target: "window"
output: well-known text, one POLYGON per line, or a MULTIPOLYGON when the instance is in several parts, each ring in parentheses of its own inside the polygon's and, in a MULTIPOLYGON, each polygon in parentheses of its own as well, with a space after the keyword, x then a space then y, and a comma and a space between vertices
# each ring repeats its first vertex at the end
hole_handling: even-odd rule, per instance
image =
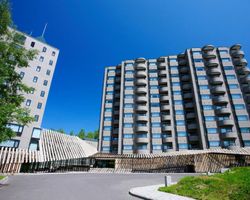
POLYGON ((186 137, 187 136, 187 132, 183 131, 177 131, 178 138, 179 137, 186 137))
POLYGON ((104 146, 102 148, 103 153, 104 152, 109 152, 110 151, 110 147, 104 146))
POLYGON ((133 138, 133 134, 123 134, 123 138, 129 139, 133 138))
POLYGON ((35 46, 35 42, 31 42, 31 47, 34 47, 35 46))
POLYGON ((152 124, 152 127, 160 127, 161 125, 161 123, 156 122, 152 122, 151 126, 152 124))
POLYGON ((47 50, 46 46, 45 48, 44 46, 42 52, 46 52, 47 50))
POLYGON ((178 70, 178 67, 176 66, 170 66, 170 69, 173 70, 178 70))
POLYGON ((181 126, 185 125, 185 121, 183 120, 176 120, 176 125, 181 126))
POLYGON ((115 70, 116 69, 108 69, 108 73, 112 73, 113 72, 114 74, 115 70))
POLYGON ((159 98, 159 94, 151 94, 150 97, 153 98, 159 98))
POLYGON ((39 102, 37 106, 37 109, 41 109, 42 107, 42 103, 39 102))
POLYGON ((223 141, 223 145, 226 147, 231 146, 235 146, 235 141, 223 141))
POLYGON ((48 75, 49 76, 51 72, 52 71, 48 70, 46 71, 46 75, 48 75))
POLYGON ((39 66, 37 66, 36 69, 37 72, 40 72, 41 71, 41 67, 39 66))
POLYGON ((219 147, 220 146, 220 142, 218 141, 209 141, 209 146, 212 147, 219 147))
POLYGON ((147 134, 145 133, 141 133, 143 134, 136 134, 135 137, 138 138, 147 138, 147 134))
POLYGON ((220 54, 227 54, 229 52, 226 50, 219 50, 220 54))
POLYGON ((152 81, 157 81, 159 79, 155 77, 150 77, 149 80, 152 81))
POLYGON ((239 85, 237 84, 229 84, 229 88, 231 89, 235 89, 239 88, 239 85))
POLYGON ((20 72, 20 77, 22 80, 25 74, 24 72, 20 72))
POLYGON ((56 52, 55 54, 55 51, 52 51, 52 56, 55 56, 56 52))
POLYGON ((234 106, 236 111, 237 110, 245 109, 245 105, 243 104, 235 104, 234 106))
POLYGON ((131 145, 123 145, 123 150, 132 150, 133 148, 133 146, 131 145))
POLYGON ((38 77, 35 76, 33 79, 33 81, 35 84, 38 80, 38 77))
POLYGON ((151 117, 160 117, 160 113, 156 112, 152 112, 154 113, 151 113, 151 117))
POLYGON ((7 127, 11 129, 13 131, 18 135, 20 136, 21 135, 23 130, 23 126, 15 124, 8 124, 7 127))
POLYGON ((112 117, 104 117, 104 121, 111 121, 112 119, 112 117))
POLYGON ((125 81, 130 82, 134 81, 134 79, 132 78, 125 78, 125 81))
POLYGON ((152 137, 155 138, 161 138, 161 134, 159 133, 152 133, 152 137))
POLYGON ((250 133, 250 127, 242 127, 244 128, 240 128, 240 132, 243 133, 250 133))
POLYGON ((213 108, 213 106, 211 105, 203 105, 203 110, 212 110, 213 108))
POLYGON ((108 80, 114 80, 114 77, 108 77, 108 80))
POLYGON ((158 103, 151 103, 151 107, 159 107, 161 105, 158 103))
POLYGON ((182 105, 183 104, 182 100, 174 100, 174 104, 177 105, 182 105))
POLYGON ((232 94, 231 97, 232 95, 232 99, 238 99, 242 98, 242 95, 240 94, 232 94))
POLYGON ((46 80, 44 80, 43 85, 46 86, 48 85, 48 81, 46 80))
POLYGON ((158 89, 160 87, 158 86, 150 86, 150 89, 158 89))
POLYGON ((222 62, 230 62, 230 58, 222 58, 222 60, 221 58, 222 62))
POLYGON ((155 65, 156 65, 156 62, 149 62, 149 64, 150 66, 155 65))
POLYGON ((217 133, 217 129, 215 128, 207 128, 207 133, 210 134, 216 134, 217 133))
POLYGON ((112 112, 112 108, 105 108, 105 112, 112 112))
POLYGON ((180 86, 180 82, 172 82, 172 86, 180 86))
POLYGON ((8 147, 12 147, 17 148, 19 145, 19 141, 17 140, 10 139, 12 140, 7 140, 0 143, 0 146, 8 147))
POLYGON ((109 136, 103 136, 103 141, 110 141, 111 139, 111 137, 109 136))
POLYGON ((107 87, 111 88, 112 86, 113 88, 113 84, 107 84, 107 87))
POLYGON ((176 110, 175 113, 177 115, 184 115, 184 111, 182 110, 176 110))
POLYGON ((201 85, 199 86, 200 90, 204 90, 209 89, 209 86, 207 85, 201 85))
POLYGON ((131 113, 124 113, 124 118, 129 118, 133 117, 133 114, 131 113))
POLYGON ((201 52, 199 51, 192 51, 193 55, 201 55, 201 52))
POLYGON ((134 71, 132 70, 128 70, 127 69, 126 74, 134 74, 134 71))
POLYGON ((204 94, 202 94, 201 97, 201 99, 211 99, 210 95, 204 94))
POLYGON ((39 140, 41 132, 41 129, 38 128, 34 128, 32 134, 32 138, 38 138, 39 140))
POLYGON ((123 96, 127 99, 133 99, 133 95, 125 95, 123 96))
POLYGON ((111 131, 112 127, 110 126, 104 126, 103 130, 106 131, 111 131))
POLYGON ((248 116, 246 115, 238 115, 237 117, 238 121, 247 121, 248 120, 248 116))
POLYGON ((227 133, 232 132, 232 128, 222 128, 221 127, 220 132, 223 134, 227 133))
POLYGON ((236 79, 236 76, 234 75, 226 75, 227 79, 229 80, 236 79))
POLYGON ((39 115, 36 115, 34 116, 35 122, 38 122, 39 119, 39 115))
POLYGON ((181 91, 173 91, 173 95, 181 95, 181 91))
POLYGON ((125 86, 125 90, 133 90, 135 88, 132 86, 125 86))
POLYGON ((28 99, 26 101, 26 106, 30 106, 31 105, 31 101, 32 100, 28 99))
POLYGON ((162 148, 162 146, 160 145, 152 145, 154 151, 155 150, 161 150, 162 148))
POLYGON ((40 56, 39 61, 42 62, 44 61, 44 57, 42 56, 40 56))
POLYGON ((179 143, 179 149, 188 149, 188 144, 186 143, 179 143))
POLYGON ((133 104, 124 104, 124 108, 133 108, 133 104))
POLYGON ((203 61, 203 59, 196 59, 198 58, 194 59, 194 62, 198 63, 202 63, 203 61))
POLYGON ((31 94, 34 94, 35 89, 33 88, 32 87, 29 93, 31 94))
POLYGON ((127 63, 124 65, 128 67, 129 66, 133 66, 133 63, 127 63))
POLYGON ((113 100, 106 100, 105 103, 108 104, 113 103, 113 100))
POLYGON ((43 97, 45 96, 45 91, 41 91, 40 96, 43 97))
POLYGON ((233 70, 234 69, 233 66, 224 66, 224 70, 233 70))
POLYGON ((215 120, 215 116, 205 116, 205 121, 214 121, 215 120))
POLYGON ((53 61, 51 59, 49 62, 50 67, 51 66, 53 65, 53 61))
POLYGON ((204 67, 196 67, 196 71, 205 71, 204 67))
POLYGON ((198 80, 207 80, 207 77, 205 76, 198 76, 198 80))
POLYGON ((170 74, 171 78, 178 78, 180 76, 177 74, 171 74, 171 76, 170 74))
POLYGON ((147 144, 141 144, 143 145, 138 145, 137 148, 138 150, 142 150, 147 149, 147 144))
POLYGON ((250 140, 245 140, 243 141, 244 143, 245 148, 246 147, 250 147, 250 140))
POLYGON ((124 123, 124 128, 132 128, 133 126, 133 124, 131 123, 124 123))
POLYGON ((177 58, 169 58, 170 63, 172 61, 173 62, 177 62, 177 58))

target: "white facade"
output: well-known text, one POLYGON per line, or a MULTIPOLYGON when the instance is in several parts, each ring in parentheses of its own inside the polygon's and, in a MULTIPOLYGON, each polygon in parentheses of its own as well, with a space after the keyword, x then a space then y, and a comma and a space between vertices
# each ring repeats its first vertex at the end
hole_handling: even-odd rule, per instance
POLYGON ((53 47, 42 41, 44 39, 37 39, 23 33, 22 33, 25 37, 24 47, 27 49, 33 49, 38 51, 38 53, 35 58, 35 59, 29 62, 29 67, 25 68, 17 68, 16 70, 23 78, 23 82, 30 87, 34 87, 35 91, 29 94, 24 94, 25 100, 22 106, 27 107, 30 111, 31 116, 35 117, 35 121, 31 123, 24 127, 19 127, 12 124, 11 127, 17 132, 17 136, 11 140, 0 144, 3 146, 16 147, 25 149, 26 148, 37 149, 38 140, 39 138, 41 125, 46 104, 53 76, 59 53, 58 49, 53 47), (35 131, 33 135, 33 130, 35 131))

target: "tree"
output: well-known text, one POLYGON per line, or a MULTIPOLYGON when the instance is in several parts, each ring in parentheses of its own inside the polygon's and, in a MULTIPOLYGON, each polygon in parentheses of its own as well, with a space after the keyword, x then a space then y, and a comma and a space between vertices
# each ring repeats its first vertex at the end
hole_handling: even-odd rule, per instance
POLYGON ((63 134, 65 134, 65 133, 64 129, 61 128, 56 131, 63 134))
POLYGON ((74 136, 75 135, 73 131, 70 131, 70 136, 74 136))
POLYGON ((22 78, 18 72, 17 74, 16 68, 24 68, 28 67, 29 61, 34 59, 37 53, 36 51, 26 50, 23 46, 25 37, 9 27, 13 26, 11 18, 10 6, 8 0, 0 0, 0 142, 7 140, 14 136, 15 136, 15 132, 11 130, 8 126, 9 123, 14 122, 22 125, 26 125, 35 119, 29 115, 29 110, 21 106, 24 100, 23 93, 29 93, 34 89, 29 87, 22 83, 22 78))
POLYGON ((82 139, 86 138, 85 137, 85 130, 83 129, 82 128, 78 134, 78 137, 82 139))

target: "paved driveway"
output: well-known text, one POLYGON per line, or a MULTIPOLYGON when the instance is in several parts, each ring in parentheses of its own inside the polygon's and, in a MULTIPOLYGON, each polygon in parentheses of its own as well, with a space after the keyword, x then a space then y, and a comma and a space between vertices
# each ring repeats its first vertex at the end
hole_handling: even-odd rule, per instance
MULTIPOLYGON (((53 174, 31 175, 17 175, 9 177, 8 185, 2 186, 0 189, 0 199, 5 200, 101 200, 117 200, 138 199, 128 194, 128 190, 133 187, 143 186, 157 184, 164 184, 164 174, 102 174, 80 173, 70 173, 68 174, 53 174)), ((185 176, 185 174, 172 174, 172 180, 177 181, 181 177, 185 176)))

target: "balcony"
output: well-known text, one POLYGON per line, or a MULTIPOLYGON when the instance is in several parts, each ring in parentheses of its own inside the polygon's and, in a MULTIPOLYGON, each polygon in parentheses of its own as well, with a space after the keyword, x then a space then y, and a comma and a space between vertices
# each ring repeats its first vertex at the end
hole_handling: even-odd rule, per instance
MULTIPOLYGON (((158 69, 165 70, 166 70, 166 63, 159 63, 158 65, 158 69)), ((165 62, 165 59, 164 60, 165 62)))
POLYGON ((179 65, 182 66, 187 65, 187 63, 188 63, 186 59, 179 59, 178 62, 179 65))
POLYGON ((250 85, 246 85, 248 86, 243 86, 243 92, 246 93, 250 93, 250 85))
POLYGON ((232 127, 234 125, 234 121, 230 119, 224 119, 226 120, 222 120, 218 121, 218 125, 221 127, 228 127, 228 126, 232 127))
POLYGON ((224 86, 215 86, 217 87, 213 87, 211 90, 212 95, 213 94, 224 95, 226 93, 225 88, 224 86))
POLYGON ((163 143, 166 143, 173 142, 173 138, 171 137, 164 137, 162 140, 163 143))
POLYGON ((191 90, 192 89, 192 85, 189 83, 185 83, 187 84, 183 84, 182 89, 185 90, 191 90))
POLYGON ((205 64, 207 67, 216 67, 220 64, 219 63, 217 59, 213 59, 206 61, 205 64))
POLYGON ((205 52, 203 54, 203 58, 207 60, 208 59, 215 59, 216 57, 216 52, 210 51, 205 52))
POLYGON ((170 97, 166 95, 163 95, 160 97, 160 101, 163 102, 168 102, 170 98, 170 97))
POLYGON ((136 107, 136 111, 139 112, 144 112, 144 113, 148 111, 148 107, 145 105, 137 105, 136 107))
POLYGON ((213 85, 222 85, 223 83, 223 82, 222 78, 218 77, 213 77, 209 79, 210 84, 213 85))
POLYGON ((150 153, 148 149, 136 149, 135 152, 137 154, 149 154, 150 153))
POLYGON ((162 93, 166 93, 164 94, 168 93, 168 87, 160 87, 160 88, 159 92, 162 93))
POLYGON ((197 128, 197 124, 195 123, 190 123, 192 124, 188 124, 187 127, 188 129, 192 131, 192 130, 196 130, 197 128))
POLYGON ((194 108, 194 104, 191 102, 189 103, 185 103, 184 105, 185 109, 193 109, 194 108))
POLYGON ((243 58, 244 56, 244 52, 241 50, 236 50, 232 52, 231 51, 231 56, 235 58, 243 58))
POLYGON ((136 143, 144 143, 144 144, 149 142, 149 140, 146 136, 145 138, 135 137, 135 139, 134 139, 136 143))
POLYGON ((161 108, 162 111, 166 111, 170 110, 170 106, 168 105, 162 105, 161 108))
POLYGON ((238 59, 234 59, 233 61, 234 65, 236 65, 238 67, 244 67, 248 65, 246 64, 248 64, 246 59, 242 58, 238 59))
POLYGON ((218 116, 223 116, 232 114, 231 113, 231 112, 229 108, 223 108, 215 110, 215 114, 218 116))
POLYGON ((171 120, 171 116, 169 115, 162 115, 162 121, 167 121, 171 120))
POLYGON ((228 104, 228 99, 224 97, 220 96, 216 97, 213 98, 214 104, 219 105, 224 105, 228 104))
POLYGON ((165 57, 159 57, 157 60, 157 62, 161 63, 165 62, 165 57))
POLYGON ((140 86, 146 86, 147 84, 147 83, 146 79, 137 79, 136 78, 135 85, 140 86))
POLYGON ((237 44, 233 45, 230 49, 230 51, 240 50, 241 49, 241 45, 240 44, 237 44))
POLYGON ((148 131, 148 127, 146 126, 136 126, 135 129, 136 132, 139 133, 147 133, 148 131))
POLYGON ((183 98, 187 100, 192 99, 193 99, 193 95, 190 91, 190 93, 185 93, 183 96, 183 98))
POLYGON ((181 77, 181 81, 187 82, 185 81, 190 81, 190 76, 188 75, 184 75, 182 76, 181 77))
POLYGON ((160 70, 159 72, 159 76, 162 77, 166 77, 167 73, 167 71, 165 70, 160 70))
POLYGON ((147 88, 143 87, 137 87, 135 91, 137 94, 147 94, 147 88))
POLYGON ((135 65, 135 69, 138 70, 146 70, 147 68, 146 64, 144 63, 139 63, 135 65))
POLYGON ((233 132, 229 132, 225 133, 221 133, 221 137, 224 139, 236 139, 237 137, 237 133, 233 132))
POLYGON ((173 127, 172 129, 172 126, 170 126, 164 125, 163 127, 162 125, 162 130, 163 132, 168 131, 172 131, 173 127))
POLYGON ((195 142, 199 141, 199 136, 197 135, 189 135, 189 141, 191 142, 195 142))
POLYGON ((186 65, 185 67, 181 67, 180 70, 181 73, 188 73, 189 71, 189 69, 186 65))
POLYGON ((147 122, 148 120, 148 116, 146 116, 136 115, 135 120, 138 121, 143 122, 147 122))
POLYGON ((195 113, 190 113, 186 114, 186 119, 195 119, 196 117, 195 113))
POLYGON ((146 59, 141 57, 139 58, 138 58, 134 61, 137 63, 145 63, 146 61, 146 59))
POLYGON ((243 83, 250 83, 250 77, 249 76, 245 76, 247 77, 240 78, 240 82, 243 83))
POLYGON ((137 96, 135 100, 136 100, 137 103, 147 103, 148 99, 146 96, 137 96))
POLYGON ((159 80, 159 84, 162 85, 166 85, 168 82, 167 78, 162 78, 159 80))
POLYGON ((137 71, 136 73, 136 77, 139 78, 146 78, 147 74, 146 71, 137 71))
POLYGON ((219 69, 220 68, 210 68, 208 71, 208 75, 215 76, 213 75, 217 76, 222 74, 221 73, 219 69))
POLYGON ((207 45, 203 47, 202 50, 207 52, 208 51, 213 51, 215 47, 212 45, 207 45))

